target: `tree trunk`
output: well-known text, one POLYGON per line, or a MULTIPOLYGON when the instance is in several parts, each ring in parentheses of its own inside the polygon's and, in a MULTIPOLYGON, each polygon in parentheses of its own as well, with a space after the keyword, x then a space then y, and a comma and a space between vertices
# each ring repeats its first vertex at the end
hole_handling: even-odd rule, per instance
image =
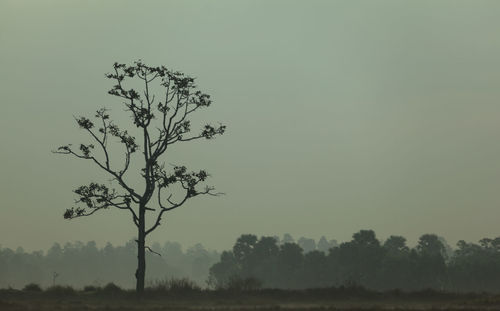
POLYGON ((136 292, 141 295, 144 291, 145 277, 146 264, 145 257, 145 208, 140 207, 139 212, 139 216, 138 237, 137 241, 138 247, 138 251, 137 256, 138 260, 138 264, 135 276, 136 276, 136 292))

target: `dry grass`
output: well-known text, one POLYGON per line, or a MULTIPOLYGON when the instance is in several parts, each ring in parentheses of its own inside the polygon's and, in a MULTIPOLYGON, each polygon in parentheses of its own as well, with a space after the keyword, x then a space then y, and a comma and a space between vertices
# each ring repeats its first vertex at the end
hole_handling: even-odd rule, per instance
POLYGON ((369 310, 373 311, 382 310, 445 310, 449 311, 488 310, 500 310, 500 296, 491 294, 469 294, 447 293, 432 291, 423 291, 411 293, 396 291, 382 293, 369 291, 361 288, 344 288, 314 289, 298 291, 286 290, 270 290, 266 289, 245 291, 224 290, 214 291, 203 290, 197 287, 192 287, 190 283, 167 281, 158 284, 146 292, 143 298, 138 299, 133 291, 124 290, 111 283, 103 287, 90 287, 80 291, 65 287, 54 287, 41 291, 33 290, 33 285, 22 291, 9 289, 0 290, 0 311, 50 311, 55 310, 68 311, 91 310, 98 311, 111 310, 148 311, 174 310, 187 311, 303 311, 309 310, 316 311, 369 310))

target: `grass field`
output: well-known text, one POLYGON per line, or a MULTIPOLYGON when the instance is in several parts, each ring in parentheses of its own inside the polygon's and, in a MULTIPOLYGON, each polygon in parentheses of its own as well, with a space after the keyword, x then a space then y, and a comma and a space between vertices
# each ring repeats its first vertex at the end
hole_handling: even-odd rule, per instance
POLYGON ((229 291, 207 291, 203 290, 179 292, 150 290, 141 298, 137 298, 133 291, 127 291, 117 288, 105 290, 100 289, 95 291, 76 291, 70 288, 58 287, 51 290, 39 291, 24 291, 8 289, 0 290, 0 311, 51 310, 128 310, 132 311, 147 310, 201 310, 222 310, 226 311, 249 310, 261 311, 282 310, 290 310, 294 311, 309 310, 325 311, 330 310, 464 310, 500 310, 500 295, 471 293, 467 294, 446 293, 433 291, 425 291, 410 293, 404 293, 396 291, 382 293, 369 291, 362 289, 318 289, 297 291, 277 290, 260 290, 243 292, 229 291))

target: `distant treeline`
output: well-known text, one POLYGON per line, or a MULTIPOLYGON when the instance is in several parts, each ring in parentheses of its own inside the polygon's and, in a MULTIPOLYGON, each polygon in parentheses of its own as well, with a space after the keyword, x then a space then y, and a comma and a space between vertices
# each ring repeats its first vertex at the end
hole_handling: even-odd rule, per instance
MULTIPOLYGON (((200 244, 183 250, 180 244, 175 242, 155 243, 151 245, 152 252, 147 252, 147 281, 152 285, 156 281, 174 278, 188 278, 204 288, 207 284, 213 288, 256 287, 292 289, 349 286, 360 286, 376 290, 400 289, 410 291, 432 288, 440 290, 459 291, 500 291, 500 238, 480 240, 478 244, 459 241, 456 249, 452 249, 444 239, 432 234, 423 234, 414 248, 407 247, 405 237, 392 236, 383 242, 377 239, 373 230, 362 230, 354 234, 351 241, 338 244, 336 240, 300 238, 296 242, 289 233, 281 237, 263 237, 247 234, 239 237, 231 250, 220 253, 207 249, 200 244)), ((28 253, 21 248, 14 250, 0 247, 0 288, 22 288, 29 283, 37 283, 44 287, 54 285, 69 285, 79 288, 88 285, 101 286, 112 282, 124 288, 132 288, 134 284, 134 272, 136 268, 136 243, 131 241, 122 246, 114 246, 108 243, 104 248, 98 248, 95 242, 83 242, 68 243, 63 246, 56 243, 46 252, 39 251, 28 253)))
MULTIPOLYGON (((86 243, 78 242, 61 245, 56 243, 47 251, 26 252, 20 247, 15 250, 0 247, 0 288, 22 288, 29 283, 35 283, 45 287, 56 285, 68 285, 80 288, 87 285, 102 286, 110 282, 114 283, 124 288, 132 288, 136 284, 134 275, 137 263, 137 245, 134 241, 130 241, 123 246, 114 246, 108 243, 105 247, 99 249, 94 241, 86 243)), ((153 282, 173 278, 187 278, 195 282, 200 286, 206 286, 210 267, 220 259, 220 252, 206 249, 202 244, 197 244, 184 250, 178 242, 167 242, 162 245, 154 242, 150 247, 155 253, 147 251, 147 258, 146 281, 153 282)), ((302 237, 298 241, 303 249, 308 250, 319 248, 325 250, 336 245, 335 240, 327 241, 324 237, 318 241, 302 237)), ((284 241, 290 242, 294 240, 289 234, 285 234, 284 241)))
MULTIPOLYGON (((93 241, 85 244, 81 242, 68 243, 63 246, 56 243, 46 253, 39 251, 30 253, 24 252, 21 247, 14 251, 8 248, 0 248, 0 288, 12 287, 20 289, 29 283, 35 283, 45 287, 53 285, 70 285, 78 288, 87 285, 101 286, 111 282, 126 288, 132 288, 135 283, 134 273, 137 265, 137 245, 133 240, 122 246, 114 246, 108 243, 105 247, 99 249, 93 241)), ((202 245, 198 244, 183 251, 181 245, 175 242, 167 242, 162 246, 157 243, 151 245, 151 249, 162 256, 148 251, 147 256, 147 272, 146 279, 151 282, 171 278, 181 278, 186 277, 200 284, 206 284, 209 268, 221 257, 218 252, 205 249, 202 245)))
POLYGON ((306 251, 298 244, 291 241, 281 241, 274 237, 263 237, 259 239, 254 235, 242 235, 236 242, 232 250, 223 252, 219 262, 210 268, 210 282, 213 286, 221 288, 227 287, 237 281, 248 280, 249 284, 258 284, 270 288, 290 288, 294 289, 339 286, 362 286, 370 289, 381 290, 399 289, 409 291, 425 289, 433 289, 455 291, 500 291, 500 238, 479 240, 479 244, 467 243, 463 241, 458 242, 457 249, 452 250, 443 239, 433 234, 422 235, 414 248, 407 247, 405 238, 401 236, 392 236, 383 242, 379 241, 373 230, 361 230, 353 235, 352 240, 332 247, 326 251, 318 247, 306 251))

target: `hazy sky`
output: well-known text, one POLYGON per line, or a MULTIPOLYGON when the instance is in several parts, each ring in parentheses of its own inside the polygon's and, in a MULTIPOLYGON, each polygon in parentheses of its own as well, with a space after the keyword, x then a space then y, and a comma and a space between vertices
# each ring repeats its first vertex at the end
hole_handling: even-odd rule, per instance
MULTIPOLYGON (((322 235, 346 241, 358 229, 374 229, 382 240, 392 234, 405 235, 412 244, 422 233, 437 233, 453 244, 460 239, 471 241, 500 235, 500 1, 214 1, 0 1, 0 199, 0 245, 44 250, 55 241, 93 240, 121 244, 135 236, 134 228, 126 212, 108 210, 92 217, 66 221, 62 216, 64 209, 73 205, 72 189, 89 181, 105 181, 104 175, 87 162, 50 153, 59 145, 88 141, 74 124, 73 115, 90 115, 102 105, 119 114, 123 109, 119 101, 106 93, 113 83, 103 77, 115 61, 128 63, 139 58, 151 65, 163 65, 196 76, 200 88, 213 96, 214 106, 199 115, 206 120, 224 122, 228 127, 227 134, 214 141, 193 143, 176 149, 166 162, 207 169, 213 176, 211 183, 227 195, 217 198, 194 198, 188 205, 167 215, 166 222, 151 237, 151 241, 175 240, 187 245, 200 242, 211 248, 229 248, 240 233, 318 237, 322 235)), ((126 119, 118 118, 120 125, 128 124, 126 119)))

